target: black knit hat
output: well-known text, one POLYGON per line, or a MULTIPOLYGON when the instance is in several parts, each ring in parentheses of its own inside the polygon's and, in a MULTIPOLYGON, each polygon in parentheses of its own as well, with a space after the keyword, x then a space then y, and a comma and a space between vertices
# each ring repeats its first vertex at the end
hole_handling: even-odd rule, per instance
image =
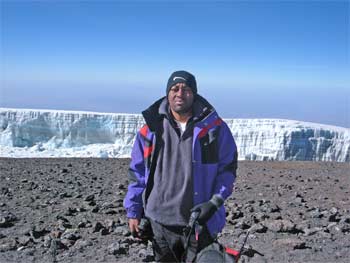
POLYGON ((197 94, 197 85, 195 77, 190 73, 186 71, 180 70, 182 71, 176 71, 172 73, 167 83, 166 95, 167 94, 168 94, 172 86, 173 86, 178 83, 184 83, 189 87, 190 87, 193 93, 193 94, 197 94))

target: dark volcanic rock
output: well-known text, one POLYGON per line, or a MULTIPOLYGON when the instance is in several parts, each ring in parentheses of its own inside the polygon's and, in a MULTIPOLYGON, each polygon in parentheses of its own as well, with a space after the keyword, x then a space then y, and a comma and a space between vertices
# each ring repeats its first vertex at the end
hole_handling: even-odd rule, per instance
POLYGON ((260 223, 258 224, 254 224, 249 230, 249 232, 253 234, 254 233, 265 233, 267 231, 267 227, 260 223))
POLYGON ((288 232, 292 233, 295 232, 296 225, 291 221, 289 220, 268 220, 261 223, 269 230, 275 232, 288 232))
POLYGON ((37 239, 51 232, 45 229, 46 228, 34 227, 32 231, 31 230, 30 235, 35 239, 37 239))
POLYGON ((13 250, 16 250, 17 246, 17 244, 16 240, 9 238, 2 238, 4 239, 0 239, 0 252, 5 252, 13 250))
POLYGON ((127 254, 129 249, 129 248, 128 244, 125 243, 121 244, 116 242, 117 243, 112 243, 112 244, 108 246, 108 253, 114 255, 120 255, 127 254))
POLYGON ((84 199, 84 201, 93 201, 95 198, 94 194, 93 194, 86 196, 84 199))
POLYGON ((93 245, 92 241, 88 240, 77 240, 74 245, 74 246, 76 249, 81 251, 81 252, 88 247, 93 246, 93 245))
POLYGON ((99 222, 95 222, 92 227, 92 228, 91 232, 93 233, 101 231, 99 230, 106 228, 102 225, 103 224, 99 222))
MULTIPOLYGON (((128 159, 82 159, 76 158, 50 159, 16 159, 0 158, 0 216, 10 213, 15 216, 1 219, 4 227, 0 227, 0 262, 46 262, 78 263, 103 262, 150 262, 154 261, 151 243, 142 244, 130 235, 123 205, 123 201, 128 185, 128 159)), ((264 262, 347 262, 350 257, 350 195, 349 164, 305 162, 239 162, 238 174, 233 194, 225 203, 227 224, 219 238, 221 243, 235 249, 240 248, 248 232, 248 238, 241 261, 253 263, 264 262)))
POLYGON ((10 212, 6 211, 4 212, 0 212, 0 228, 4 228, 11 227, 13 226, 17 219, 17 217, 13 214, 10 212))
POLYGON ((80 234, 79 234, 78 230, 72 229, 68 230, 66 230, 61 236, 62 239, 66 239, 75 241, 81 238, 80 234))
POLYGON ((307 248, 306 245, 305 241, 303 241, 297 238, 286 238, 282 239, 279 239, 273 242, 273 246, 275 246, 278 248, 282 247, 284 249, 305 249, 307 248))
POLYGON ((19 237, 17 240, 18 243, 22 246, 26 246, 31 242, 33 242, 33 239, 31 237, 25 236, 21 236, 23 237, 19 237))

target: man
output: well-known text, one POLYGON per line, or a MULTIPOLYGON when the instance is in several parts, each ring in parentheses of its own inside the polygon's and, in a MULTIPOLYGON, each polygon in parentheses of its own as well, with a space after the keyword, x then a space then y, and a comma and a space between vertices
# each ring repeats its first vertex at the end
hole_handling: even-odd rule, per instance
POLYGON ((167 83, 166 96, 160 99, 143 112, 146 125, 138 132, 132 152, 129 174, 130 183, 124 202, 131 232, 135 237, 140 234, 139 225, 141 217, 149 218, 153 232, 153 248, 156 261, 161 262, 179 262, 184 259, 188 262, 194 260, 197 252, 211 243, 224 226, 225 222, 225 211, 222 203, 232 192, 236 175, 237 161, 237 149, 231 133, 227 125, 218 115, 212 106, 201 96, 197 94, 197 86, 195 78, 191 73, 184 71, 177 71, 172 73, 167 83), (203 226, 197 242, 192 236, 188 253, 184 255, 186 242, 183 232, 193 211, 199 211, 198 222, 203 226))

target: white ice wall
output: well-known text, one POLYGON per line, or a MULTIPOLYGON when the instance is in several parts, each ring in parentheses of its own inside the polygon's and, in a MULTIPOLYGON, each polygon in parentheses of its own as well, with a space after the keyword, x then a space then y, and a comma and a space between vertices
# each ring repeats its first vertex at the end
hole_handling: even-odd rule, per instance
MULTIPOLYGON (((130 157, 133 142, 136 133, 144 123, 142 116, 137 114, 120 114, 45 110, 33 110, 0 108, 0 156, 5 157, 112 157, 130 157)), ((225 119, 233 134, 239 151, 239 159, 262 160, 305 160, 350 162, 350 129, 339 127, 319 124, 277 119, 225 119)))

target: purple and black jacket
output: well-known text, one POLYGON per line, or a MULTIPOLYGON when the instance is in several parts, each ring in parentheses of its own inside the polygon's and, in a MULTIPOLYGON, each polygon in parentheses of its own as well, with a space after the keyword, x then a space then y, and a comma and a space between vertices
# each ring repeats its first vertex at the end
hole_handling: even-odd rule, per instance
MULTIPOLYGON (((198 99, 207 106, 194 123, 193 131, 192 156, 193 206, 210 200, 214 194, 218 194, 225 200, 232 193, 236 176, 237 162, 237 150, 236 145, 230 130, 225 122, 221 119, 213 108, 205 99, 198 95, 196 95, 198 99)), ((124 200, 124 206, 126 209, 128 218, 141 218, 144 213, 144 205, 153 186, 152 177, 149 173, 154 172, 153 168, 157 159, 157 138, 159 138, 159 127, 164 117, 158 114, 158 108, 164 97, 156 102, 143 113, 146 123, 137 134, 131 156, 131 161, 129 171, 129 182, 128 191, 124 200)), ((207 223, 208 230, 214 238, 223 228, 225 224, 225 210, 223 205, 219 210, 211 217, 207 223)))

